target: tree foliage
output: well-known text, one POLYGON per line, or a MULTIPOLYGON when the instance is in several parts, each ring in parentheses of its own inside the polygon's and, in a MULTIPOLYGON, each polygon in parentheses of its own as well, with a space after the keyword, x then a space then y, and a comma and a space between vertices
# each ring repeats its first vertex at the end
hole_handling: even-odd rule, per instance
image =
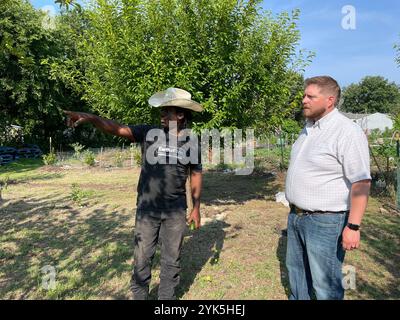
POLYGON ((53 24, 49 24, 48 17, 43 11, 34 9, 27 0, 5 0, 0 2, 0 132, 6 132, 11 124, 22 126, 25 142, 39 144, 45 151, 48 147, 48 138, 52 137, 55 145, 66 145, 78 140, 89 146, 96 136, 96 142, 101 142, 105 140, 102 135, 90 129, 79 129, 67 136, 63 133, 66 128, 62 109, 68 109, 72 106, 78 106, 81 111, 91 111, 82 99, 83 89, 74 77, 78 71, 65 73, 61 71, 69 68, 68 62, 76 70, 83 70, 82 61, 76 42, 78 37, 86 26, 83 12, 79 8, 67 11, 60 15, 53 18, 53 24))
POLYGON ((369 76, 362 79, 358 84, 352 84, 345 88, 343 94, 343 101, 342 110, 354 113, 373 113, 377 112, 384 113, 397 114, 400 110, 400 87, 394 82, 390 83, 387 79, 379 76, 369 76))
POLYGON ((31 141, 38 142, 44 142, 49 136, 53 136, 55 140, 62 141, 62 131, 60 131, 60 124, 63 120, 60 110, 64 107, 75 103, 80 99, 62 83, 52 76, 51 69, 46 61, 55 57, 63 57, 68 56, 68 51, 72 44, 68 42, 68 35, 63 33, 60 28, 50 29, 44 23, 45 13, 34 9, 29 2, 21 0, 5 0, 0 2, 0 122, 4 127, 8 124, 14 124, 22 126, 27 142, 31 141))
POLYGON ((44 22, 45 13, 34 9, 27 0, 1 0, 0 5, 0 126, 15 124, 23 127, 26 142, 36 142, 44 146, 51 135, 55 145, 61 144, 68 145, 76 140, 90 146, 90 140, 99 143, 105 139, 96 133, 81 128, 66 136, 62 108, 92 112, 125 123, 156 123, 159 117, 158 110, 149 107, 147 101, 152 94, 171 86, 184 88, 193 94, 193 99, 204 104, 205 112, 194 117, 195 128, 241 128, 252 127, 263 133, 283 125, 285 118, 294 116, 301 100, 299 81, 303 69, 310 61, 312 55, 298 50, 300 35, 297 25, 299 11, 276 15, 262 11, 258 0, 91 0, 89 5, 82 7, 73 0, 56 0, 62 9, 50 29, 44 22))
POLYGON ((83 96, 94 111, 101 115, 128 123, 145 123, 158 121, 157 111, 148 106, 147 100, 153 93, 171 86, 184 88, 193 94, 193 98, 204 105, 205 113, 195 116, 195 126, 208 128, 235 127, 256 127, 261 132, 278 125, 297 107, 292 90, 298 78, 298 71, 302 69, 311 57, 296 52, 300 36, 296 23, 300 12, 283 13, 276 17, 269 13, 261 13, 258 1, 214 0, 161 0, 157 1, 135 0, 96 0, 86 9, 87 27, 79 38, 79 51, 84 52, 83 62, 84 70, 76 68, 71 61, 62 64, 71 66, 62 73, 68 78, 68 73, 77 75, 81 71, 80 77, 74 77, 78 87, 84 88, 83 96))

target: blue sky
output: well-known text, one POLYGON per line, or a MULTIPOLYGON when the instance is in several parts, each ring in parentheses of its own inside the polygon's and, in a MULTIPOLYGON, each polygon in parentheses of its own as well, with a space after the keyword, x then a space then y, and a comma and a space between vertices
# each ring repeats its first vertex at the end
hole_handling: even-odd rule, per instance
MULTIPOLYGON (((358 82, 367 75, 380 75, 400 85, 400 69, 395 62, 395 52, 393 45, 400 42, 400 1, 396 0, 349 0, 345 1, 337 0, 322 1, 318 0, 264 0, 262 5, 265 10, 270 10, 276 14, 283 11, 291 11, 296 8, 300 9, 301 13, 298 25, 302 36, 300 48, 313 51, 316 55, 312 63, 305 71, 305 77, 317 75, 330 75, 338 80, 341 86, 345 86, 353 82, 358 82), (342 12, 342 8, 347 5, 352 5, 355 10, 355 29, 345 30, 342 26, 342 21, 346 14, 342 12)), ((37 8, 41 8, 47 5, 52 5, 57 11, 59 5, 55 5, 53 0, 29 0, 37 8)))

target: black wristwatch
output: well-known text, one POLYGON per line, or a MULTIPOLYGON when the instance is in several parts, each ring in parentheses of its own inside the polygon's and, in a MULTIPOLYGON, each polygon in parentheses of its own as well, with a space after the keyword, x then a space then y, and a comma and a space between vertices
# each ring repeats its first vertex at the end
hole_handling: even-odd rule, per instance
POLYGON ((360 230, 360 225, 349 223, 348 222, 347 227, 350 229, 356 231, 360 230))

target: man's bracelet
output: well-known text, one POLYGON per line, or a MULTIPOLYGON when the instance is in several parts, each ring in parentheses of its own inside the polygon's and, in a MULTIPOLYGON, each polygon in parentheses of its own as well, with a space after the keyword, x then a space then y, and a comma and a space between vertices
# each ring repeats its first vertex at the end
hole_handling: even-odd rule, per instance
POLYGON ((360 229, 360 225, 349 223, 347 225, 348 228, 355 231, 359 231, 360 229))

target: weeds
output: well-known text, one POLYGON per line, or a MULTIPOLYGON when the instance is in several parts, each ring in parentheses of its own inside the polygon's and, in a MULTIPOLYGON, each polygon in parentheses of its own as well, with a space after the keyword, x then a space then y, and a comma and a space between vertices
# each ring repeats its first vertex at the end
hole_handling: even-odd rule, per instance
POLYGON ((93 192, 92 191, 82 190, 77 183, 73 183, 71 186, 71 192, 70 197, 72 201, 78 205, 78 206, 83 207, 87 205, 87 201, 93 194, 93 192))
POLYGON ((74 149, 74 156, 76 159, 80 159, 81 153, 82 151, 85 147, 79 143, 74 143, 69 145, 74 149))
POLYGON ((120 151, 119 151, 115 153, 114 158, 114 165, 117 167, 123 167, 124 155, 124 153, 120 151))

